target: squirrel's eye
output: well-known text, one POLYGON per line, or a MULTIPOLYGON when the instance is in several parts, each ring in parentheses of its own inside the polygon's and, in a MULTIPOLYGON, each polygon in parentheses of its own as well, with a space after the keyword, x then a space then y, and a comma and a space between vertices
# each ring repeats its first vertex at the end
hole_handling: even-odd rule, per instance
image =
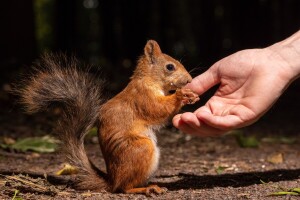
POLYGON ((167 70, 170 71, 174 71, 175 70, 175 66, 172 64, 167 64, 166 67, 167 70))

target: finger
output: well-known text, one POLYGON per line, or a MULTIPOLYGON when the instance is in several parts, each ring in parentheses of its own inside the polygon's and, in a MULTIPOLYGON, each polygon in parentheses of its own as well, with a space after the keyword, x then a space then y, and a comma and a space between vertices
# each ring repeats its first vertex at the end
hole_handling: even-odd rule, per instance
POLYGON ((227 132, 227 131, 217 129, 209 126, 204 123, 202 123, 200 127, 196 128, 193 127, 186 123, 182 121, 181 121, 178 128, 185 133, 188 134, 195 136, 202 137, 212 137, 219 136, 227 132))
POLYGON ((174 116, 172 120, 173 125, 177 128, 178 128, 181 118, 181 114, 178 114, 174 116))
POLYGON ((175 127, 176 127, 185 133, 190 134, 196 136, 204 137, 211 136, 217 136, 222 134, 226 132, 227 131, 217 129, 213 127, 211 127, 202 122, 198 120, 195 114, 191 113, 182 113, 184 114, 176 115, 173 119, 173 123, 175 127))
POLYGON ((188 84, 184 87, 190 89, 196 93, 200 95, 215 85, 220 82, 217 71, 218 67, 218 63, 216 63, 206 71, 203 73, 194 78, 191 83, 188 84))
POLYGON ((199 120, 194 113, 189 112, 185 112, 187 113, 184 113, 180 116, 182 121, 186 123, 187 124, 188 124, 192 127, 196 129, 196 128, 200 127, 200 122, 199 120))
POLYGON ((179 124, 178 129, 187 134, 194 135, 199 135, 198 132, 198 130, 195 130, 195 129, 191 127, 183 121, 181 120, 179 124))
POLYGON ((189 125, 189 128, 191 128, 195 130, 199 128, 201 125, 199 120, 194 113, 189 112, 185 112, 187 113, 184 113, 177 115, 173 118, 173 122, 174 126, 178 128, 179 127, 183 124, 184 125, 189 125))
POLYGON ((181 119, 181 115, 183 114, 179 114, 175 116, 172 121, 174 126, 179 129, 185 133, 192 134, 192 136, 195 132, 196 131, 192 128, 181 119))

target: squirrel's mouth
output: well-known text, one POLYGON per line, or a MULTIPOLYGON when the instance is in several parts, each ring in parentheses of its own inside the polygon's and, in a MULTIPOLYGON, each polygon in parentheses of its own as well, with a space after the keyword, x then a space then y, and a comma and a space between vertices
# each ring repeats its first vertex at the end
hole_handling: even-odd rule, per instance
POLYGON ((184 86, 181 86, 181 87, 176 84, 172 82, 170 84, 172 89, 176 89, 174 90, 182 88, 184 86))
POLYGON ((171 87, 169 91, 169 94, 174 94, 178 88, 179 89, 180 89, 184 86, 186 86, 181 84, 179 85, 172 82, 171 84, 170 82, 171 87))
POLYGON ((188 83, 178 83, 180 84, 176 83, 176 84, 172 82, 171 84, 170 84, 172 89, 171 90, 181 89, 183 87, 188 83))
POLYGON ((169 94, 174 94, 176 91, 177 90, 169 90, 169 94))

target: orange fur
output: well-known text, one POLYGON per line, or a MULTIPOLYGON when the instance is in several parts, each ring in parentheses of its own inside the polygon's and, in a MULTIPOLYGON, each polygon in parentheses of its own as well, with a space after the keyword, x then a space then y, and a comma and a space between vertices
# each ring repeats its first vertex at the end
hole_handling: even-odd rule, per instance
POLYGON ((161 194, 164 190, 155 185, 147 186, 147 182, 156 170, 158 165, 160 152, 157 146, 155 132, 165 125, 168 120, 179 111, 182 106, 189 103, 193 103, 199 100, 198 96, 188 89, 181 88, 193 79, 180 62, 161 52, 159 45, 155 41, 149 40, 144 49, 144 53, 139 60, 130 82, 124 90, 114 97, 101 105, 99 88, 102 86, 95 84, 95 80, 77 69, 77 61, 73 59, 69 61, 63 56, 45 56, 41 61, 40 65, 45 66, 45 69, 38 70, 34 77, 28 80, 24 89, 18 91, 22 98, 22 102, 26 105, 29 112, 35 112, 53 105, 62 106, 63 115, 55 129, 62 141, 70 163, 79 169, 79 173, 73 187, 77 189, 100 191, 104 189, 113 192, 136 193, 143 193, 147 195, 154 193, 161 194), (107 173, 102 172, 94 166, 87 156, 84 147, 84 137, 95 121, 99 121, 99 143, 105 160, 107 173))
MULTIPOLYGON (((179 88, 191 81, 191 77, 182 65, 176 60, 162 53, 157 43, 153 41, 149 41, 145 48, 145 55, 140 58, 138 65, 127 87, 115 97, 100 107, 100 117, 99 138, 102 150, 106 163, 108 176, 113 191, 121 191, 131 193, 138 193, 149 192, 144 186, 157 167, 159 154, 159 151, 156 145, 155 129, 164 125, 170 117, 177 113, 183 104, 184 92, 189 93, 179 88), (171 63, 175 66, 175 70, 170 72, 166 69, 166 65, 171 63), (169 91, 178 89, 176 93, 170 94, 169 91)), ((155 186, 152 192, 162 192, 155 186)), ((194 100, 198 98, 194 93, 190 98, 194 100)))

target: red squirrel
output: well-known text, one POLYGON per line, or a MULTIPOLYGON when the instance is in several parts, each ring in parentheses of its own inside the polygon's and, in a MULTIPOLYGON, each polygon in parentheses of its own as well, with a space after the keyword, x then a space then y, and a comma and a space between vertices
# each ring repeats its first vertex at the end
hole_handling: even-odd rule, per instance
POLYGON ((59 56, 51 54, 45 55, 38 64, 35 74, 25 82, 25 87, 17 92, 21 95, 21 101, 26 107, 30 114, 56 105, 62 108, 63 113, 56 126, 56 131, 62 142, 69 163, 79 169, 73 184, 75 189, 83 190, 131 193, 141 193, 146 195, 163 193, 165 190, 156 185, 147 185, 147 182, 156 170, 159 162, 160 151, 157 146, 155 132, 165 125, 171 117, 175 115, 184 104, 192 104, 199 100, 198 95, 188 89, 182 88, 193 79, 180 62, 162 52, 157 42, 150 39, 145 46, 144 53, 139 59, 135 70, 128 85, 118 94, 106 102, 102 103, 101 92, 102 84, 87 73, 78 69, 78 63, 75 58, 69 59, 64 56, 59 56), (89 160, 84 147, 84 137, 97 121, 100 147, 106 164, 106 172, 101 171, 89 160))

